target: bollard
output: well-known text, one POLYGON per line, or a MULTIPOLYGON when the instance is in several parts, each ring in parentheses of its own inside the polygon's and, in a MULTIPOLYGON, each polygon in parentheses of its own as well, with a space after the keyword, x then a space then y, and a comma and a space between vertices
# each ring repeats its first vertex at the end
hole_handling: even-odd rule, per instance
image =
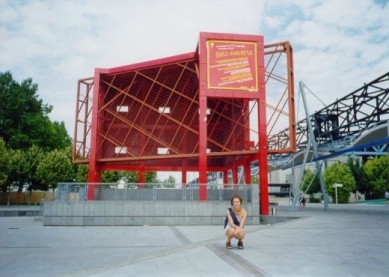
POLYGON ((271 213, 272 215, 276 215, 276 211, 275 207, 272 207, 271 209, 271 213))

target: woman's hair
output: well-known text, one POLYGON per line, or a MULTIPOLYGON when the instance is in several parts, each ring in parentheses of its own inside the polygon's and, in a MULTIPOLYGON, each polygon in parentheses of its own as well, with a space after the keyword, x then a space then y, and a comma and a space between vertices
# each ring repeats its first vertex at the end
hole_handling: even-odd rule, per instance
POLYGON ((232 198, 231 199, 231 206, 233 206, 233 201, 235 198, 239 199, 239 200, 242 205, 243 200, 242 199, 238 194, 234 194, 232 198))

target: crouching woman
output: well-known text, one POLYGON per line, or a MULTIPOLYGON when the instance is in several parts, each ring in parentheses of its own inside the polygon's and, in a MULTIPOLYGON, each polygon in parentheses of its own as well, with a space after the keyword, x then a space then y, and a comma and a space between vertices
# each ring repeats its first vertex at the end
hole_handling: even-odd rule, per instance
POLYGON ((231 200, 231 207, 227 211, 226 215, 225 228, 225 234, 227 237, 226 246, 227 250, 232 248, 230 240, 234 238, 238 240, 238 249, 243 249, 243 240, 245 236, 244 226, 247 218, 247 212, 242 206, 242 199, 239 195, 235 194, 231 200))

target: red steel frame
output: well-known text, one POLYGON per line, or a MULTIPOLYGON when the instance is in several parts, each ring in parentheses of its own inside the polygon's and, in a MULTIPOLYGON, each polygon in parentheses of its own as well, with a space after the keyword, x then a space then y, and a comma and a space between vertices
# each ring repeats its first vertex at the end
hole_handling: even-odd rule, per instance
MULTIPOLYGON (((75 133, 73 155, 73 162, 89 164, 88 183, 100 182, 102 170, 130 170, 139 172, 139 183, 144 183, 145 171, 182 171, 182 184, 187 182, 186 178, 188 170, 199 172, 199 199, 204 202, 207 198, 207 172, 223 172, 224 182, 230 169, 233 173, 233 183, 237 185, 237 175, 238 167, 243 166, 245 183, 251 184, 250 168, 252 163, 258 162, 259 167, 260 203, 260 214, 269 215, 267 155, 268 151, 268 132, 274 122, 267 122, 266 116, 278 118, 286 115, 292 135, 294 130, 293 73, 292 53, 289 43, 283 43, 264 46, 263 36, 211 33, 200 33, 200 40, 196 52, 166 58, 137 64, 107 69, 95 69, 95 77, 79 80, 78 86, 75 133), (265 84, 274 80, 284 85, 282 97, 286 99, 273 106, 266 102, 265 84), (280 54, 286 54, 287 74, 277 74, 275 69, 280 54), (268 58, 265 69, 265 54, 268 58), (289 111, 284 111, 285 105, 289 111)), ((293 138, 289 145, 280 150, 281 153, 294 151, 293 138)), ((88 200, 94 199, 92 189, 88 193, 88 200)))

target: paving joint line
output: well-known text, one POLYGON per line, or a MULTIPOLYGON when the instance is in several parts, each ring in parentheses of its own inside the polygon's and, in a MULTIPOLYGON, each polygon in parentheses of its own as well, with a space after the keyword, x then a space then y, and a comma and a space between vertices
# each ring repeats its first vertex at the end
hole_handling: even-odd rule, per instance
MULTIPOLYGON (((223 248, 218 244, 210 244, 206 246, 206 247, 220 258, 229 265, 235 269, 239 272, 244 276, 250 276, 267 277, 271 276, 270 274, 265 272, 265 271, 244 258, 238 254, 234 251, 223 248)), ((243 249, 238 251, 244 251, 243 249)))
POLYGON ((169 226, 170 229, 176 237, 183 245, 187 245, 192 243, 192 241, 182 232, 175 226, 169 226))

